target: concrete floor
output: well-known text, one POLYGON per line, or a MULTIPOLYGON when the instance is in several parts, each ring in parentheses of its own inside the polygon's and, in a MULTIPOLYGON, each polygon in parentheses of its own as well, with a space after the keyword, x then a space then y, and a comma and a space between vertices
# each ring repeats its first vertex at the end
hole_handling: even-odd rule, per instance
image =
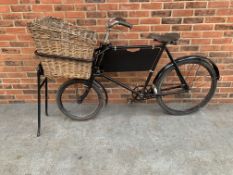
POLYGON ((49 117, 42 116, 42 135, 38 139, 36 136, 36 104, 18 104, 16 105, 0 105, 0 175, 7 175, 98 175, 233 175, 233 110, 232 105, 216 106, 208 107, 195 114, 186 116, 171 116, 164 114, 158 106, 148 105, 132 105, 122 106, 111 105, 106 108, 96 119, 85 122, 72 121, 60 113, 55 105, 49 105, 49 117))

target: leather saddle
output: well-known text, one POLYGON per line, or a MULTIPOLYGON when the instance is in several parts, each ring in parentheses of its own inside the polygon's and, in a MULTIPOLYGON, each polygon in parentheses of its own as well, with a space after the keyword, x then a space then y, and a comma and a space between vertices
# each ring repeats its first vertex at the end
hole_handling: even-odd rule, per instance
POLYGON ((160 34, 162 35, 158 34, 156 34, 152 33, 148 35, 147 38, 154 39, 152 40, 158 41, 162 43, 169 44, 176 44, 180 37, 180 34, 178 33, 170 33, 160 34))

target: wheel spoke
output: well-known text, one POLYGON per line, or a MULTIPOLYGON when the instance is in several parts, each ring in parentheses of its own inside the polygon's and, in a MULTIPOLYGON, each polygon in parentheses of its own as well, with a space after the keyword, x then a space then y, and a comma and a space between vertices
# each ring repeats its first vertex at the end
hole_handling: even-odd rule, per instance
POLYGON ((58 106, 63 113, 69 117, 73 119, 80 120, 86 120, 95 117, 100 110, 103 106, 103 100, 102 95, 103 95, 101 91, 98 87, 97 85, 93 84, 92 88, 90 90, 86 85, 87 81, 83 80, 69 80, 61 86, 58 92, 57 100, 58 106))
POLYGON ((190 113, 196 110, 207 103, 213 95, 216 87, 216 81, 213 77, 213 70, 212 66, 204 64, 198 60, 194 60, 192 61, 188 60, 181 63, 177 64, 180 70, 182 75, 186 81, 189 87, 189 90, 178 90, 178 87, 182 87, 181 83, 177 75, 174 67, 167 70, 158 82, 157 89, 158 87, 158 92, 164 94, 158 97, 158 101, 161 106, 168 112, 172 114, 180 114, 178 115, 190 113))

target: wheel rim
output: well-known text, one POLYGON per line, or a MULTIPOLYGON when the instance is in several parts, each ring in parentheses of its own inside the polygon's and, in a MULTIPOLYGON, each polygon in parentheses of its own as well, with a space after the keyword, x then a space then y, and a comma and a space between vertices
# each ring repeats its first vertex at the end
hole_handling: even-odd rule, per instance
POLYGON ((73 118, 77 118, 81 119, 83 118, 87 118, 97 111, 100 104, 99 99, 99 97, 95 90, 92 88, 88 90, 88 86, 84 83, 75 82, 65 87, 62 94, 60 98, 62 109, 63 107, 64 112, 73 118))
POLYGON ((211 73, 208 68, 203 65, 203 64, 193 62, 191 63, 186 63, 178 65, 179 68, 183 76, 189 87, 189 90, 183 90, 183 88, 169 89, 172 87, 177 87, 181 84, 179 79, 174 68, 168 71, 164 77, 160 84, 160 93, 174 93, 174 94, 163 96, 160 98, 163 102, 164 105, 170 110, 172 110, 176 112, 184 112, 189 113, 201 107, 207 103, 210 94, 213 87, 213 80, 211 74, 211 73))

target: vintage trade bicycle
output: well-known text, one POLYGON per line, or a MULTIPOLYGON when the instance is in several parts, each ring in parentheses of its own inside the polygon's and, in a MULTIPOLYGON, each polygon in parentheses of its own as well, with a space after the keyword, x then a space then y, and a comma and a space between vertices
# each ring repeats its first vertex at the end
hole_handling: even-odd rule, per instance
POLYGON ((217 80, 219 80, 219 71, 215 63, 206 57, 194 55, 181 57, 176 59, 173 58, 167 47, 168 44, 176 44, 180 37, 178 33, 154 34, 150 34, 148 38, 161 43, 158 45, 147 45, 125 46, 113 46, 109 40, 109 36, 110 32, 114 26, 120 25, 128 28, 132 28, 132 25, 122 18, 115 18, 107 22, 104 40, 96 50, 95 49, 91 76, 89 80, 79 79, 71 79, 62 84, 57 93, 57 97, 56 98, 59 109, 67 116, 76 120, 87 120, 95 117, 108 102, 108 94, 103 84, 97 79, 99 78, 106 79, 114 83, 131 92, 131 97, 130 102, 138 102, 156 98, 159 104, 166 113, 174 115, 186 115, 197 111, 208 103, 214 95, 217 85, 217 80), (149 71, 144 84, 136 87, 132 87, 113 78, 107 75, 106 72, 123 72, 126 71, 149 71), (170 62, 159 71, 153 80, 152 79, 154 71, 161 57, 163 52, 165 52, 170 60, 170 62), (134 52, 127 51, 130 49, 139 49, 134 52))

